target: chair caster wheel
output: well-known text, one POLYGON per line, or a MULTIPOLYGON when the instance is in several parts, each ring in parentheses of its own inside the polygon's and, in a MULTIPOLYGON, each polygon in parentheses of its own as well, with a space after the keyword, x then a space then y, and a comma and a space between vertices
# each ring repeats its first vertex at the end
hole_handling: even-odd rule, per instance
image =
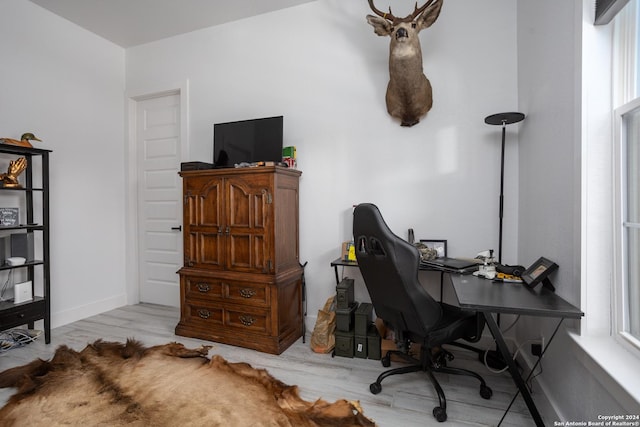
POLYGON ((438 406, 433 409, 433 414, 437 421, 439 422, 443 422, 447 420, 447 414, 445 409, 441 407, 438 406))
POLYGON ((371 384, 370 385, 370 392, 375 395, 380 393, 382 389, 382 387, 380 383, 376 382, 371 384))
POLYGON ((381 362, 383 367, 389 367, 391 364, 390 356, 389 355, 382 357, 381 362))
POLYGON ((485 399, 489 399, 492 397, 493 393, 491 388, 485 385, 481 385, 480 390, 480 396, 485 399))

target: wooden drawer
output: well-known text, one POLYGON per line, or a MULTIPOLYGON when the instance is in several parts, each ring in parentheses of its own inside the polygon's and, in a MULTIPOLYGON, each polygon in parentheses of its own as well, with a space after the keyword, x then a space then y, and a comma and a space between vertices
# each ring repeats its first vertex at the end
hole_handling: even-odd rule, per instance
POLYGON ((223 285, 221 281, 217 279, 189 276, 184 276, 183 281, 185 289, 185 299, 192 299, 222 300, 225 293, 223 289, 223 285))
POLYGON ((33 301, 26 303, 15 305, 11 303, 3 303, 0 313, 0 326, 2 329, 6 329, 23 325, 36 320, 43 319, 45 315, 45 301, 38 297, 33 301))
POLYGON ((268 284, 260 283, 236 282, 228 281, 224 287, 226 291, 225 298, 228 300, 238 304, 268 307, 270 304, 270 287, 268 284))
POLYGON ((194 276, 184 276, 185 295, 185 299, 190 301, 199 300, 222 302, 227 301, 242 305, 261 307, 269 307, 270 303, 270 286, 265 283, 246 282, 194 276))
POLYGON ((271 333, 270 326, 271 323, 269 311, 257 308, 240 306, 231 304, 203 304, 198 302, 186 301, 185 323, 201 328, 205 328, 213 330, 221 328, 230 328, 240 334, 244 332, 248 332, 267 335, 271 333))

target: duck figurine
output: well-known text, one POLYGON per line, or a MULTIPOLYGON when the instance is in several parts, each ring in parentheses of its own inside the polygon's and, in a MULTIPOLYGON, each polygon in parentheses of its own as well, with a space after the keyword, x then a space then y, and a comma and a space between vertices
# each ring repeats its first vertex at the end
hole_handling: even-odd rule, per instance
POLYGON ((21 140, 17 140, 9 138, 0 138, 0 143, 20 146, 23 147, 29 147, 29 148, 33 147, 29 141, 33 140, 34 141, 42 141, 32 133, 25 133, 21 136, 21 140))

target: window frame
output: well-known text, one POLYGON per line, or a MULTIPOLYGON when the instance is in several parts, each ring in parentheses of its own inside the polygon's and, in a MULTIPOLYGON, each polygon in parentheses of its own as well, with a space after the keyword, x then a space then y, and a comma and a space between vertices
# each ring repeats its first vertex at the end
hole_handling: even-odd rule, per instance
POLYGON ((617 341, 627 348, 634 351, 640 351, 640 339, 632 335, 629 331, 629 323, 627 270, 628 266, 626 228, 625 224, 627 208, 627 158, 626 154, 627 140, 627 133, 624 119, 626 115, 640 111, 640 96, 614 110, 614 143, 615 149, 613 170, 615 174, 614 189, 614 280, 613 292, 614 308, 614 327, 613 334, 617 341))

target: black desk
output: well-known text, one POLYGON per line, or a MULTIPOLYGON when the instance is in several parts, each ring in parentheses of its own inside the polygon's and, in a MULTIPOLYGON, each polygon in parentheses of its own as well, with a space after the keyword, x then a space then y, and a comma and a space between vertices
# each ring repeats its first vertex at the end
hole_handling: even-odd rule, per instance
POLYGON ((358 267, 358 265, 357 261, 348 261, 344 260, 341 258, 337 258, 337 259, 331 262, 331 266, 334 267, 335 274, 336 280, 336 284, 340 284, 340 279, 338 271, 338 266, 358 267))
MULTIPOLYGON (((338 271, 338 266, 349 267, 358 267, 357 261, 349 261, 338 258, 331 262, 331 266, 335 268, 334 269, 336 280, 336 284, 340 284, 340 277, 338 271)), ((441 302, 443 297, 443 291, 444 275, 448 271, 434 267, 428 267, 420 265, 418 270, 425 271, 436 271, 441 273, 440 284, 440 296, 441 302)))
MULTIPOLYGON (((558 324, 543 351, 543 356, 565 318, 579 319, 584 315, 582 311, 547 289, 539 286, 534 290, 530 290, 522 284, 504 283, 497 283, 471 275, 464 275, 450 274, 451 280, 460 307, 480 312, 482 313, 503 358, 507 363, 509 371, 523 398, 537 426, 545 426, 525 382, 520 373, 507 346, 501 331, 491 313, 499 313, 559 318, 558 324)), ((536 371, 540 358, 531 371, 536 371)), ((516 393, 511 403, 518 397, 516 393)))

